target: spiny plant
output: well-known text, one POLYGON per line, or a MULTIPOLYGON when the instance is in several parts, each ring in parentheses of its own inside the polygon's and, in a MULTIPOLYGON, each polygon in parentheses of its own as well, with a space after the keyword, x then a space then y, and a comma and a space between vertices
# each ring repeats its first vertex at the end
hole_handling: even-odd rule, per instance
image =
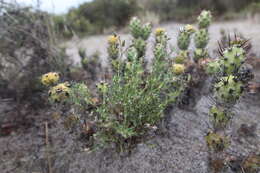
POLYGON ((220 59, 218 59, 208 64, 207 68, 210 73, 214 74, 216 78, 220 78, 223 77, 227 79, 228 76, 231 76, 232 80, 233 80, 238 83, 243 86, 247 86, 247 83, 253 78, 252 69, 245 63, 247 58, 247 47, 243 47, 242 45, 234 44, 229 47, 224 49, 220 46, 220 59))
POLYGON ((205 49, 200 48, 196 48, 194 52, 194 61, 197 62, 201 59, 206 58, 208 55, 208 51, 205 49))
POLYGON ((242 82, 242 83, 246 85, 254 78, 254 74, 251 72, 253 71, 252 67, 244 65, 241 67, 240 68, 236 74, 237 79, 242 82))
POLYGON ((177 42, 179 49, 183 50, 187 50, 190 44, 191 38, 191 36, 194 32, 195 31, 192 25, 186 25, 185 27, 181 28, 178 35, 177 42))
POLYGON ((131 34, 133 38, 132 43, 132 44, 136 49, 138 51, 138 55, 139 57, 143 57, 144 56, 147 43, 146 42, 150 35, 152 31, 152 27, 150 23, 143 24, 137 17, 133 17, 135 18, 132 18, 129 25, 130 31, 131 34))
POLYGON ((200 15, 199 15, 197 19, 198 23, 200 29, 207 29, 210 25, 212 22, 212 16, 210 11, 203 10, 205 11, 202 11, 200 15))
POLYGON ((174 60, 175 62, 176 63, 181 64, 185 64, 187 61, 189 56, 189 52, 187 51, 181 51, 183 50, 179 51, 178 55, 176 56, 174 60))
POLYGON ((209 113, 211 120, 213 123, 215 129, 221 128, 225 127, 228 122, 229 121, 231 117, 230 113, 223 109, 222 107, 218 106, 212 106, 209 113))
POLYGON ((206 47, 209 41, 209 36, 208 29, 212 21, 212 16, 210 11, 202 11, 200 15, 198 17, 198 23, 199 29, 200 30, 196 31, 194 38, 195 46, 196 48, 194 52, 194 61, 197 62, 201 59, 204 58, 206 58, 208 55, 208 51, 207 53, 206 47))
POLYGON ((247 84, 253 77, 252 72, 244 65, 246 58, 246 50, 236 44, 224 49, 220 47, 220 58, 216 60, 212 61, 207 65, 206 70, 207 73, 214 76, 216 83, 214 83, 214 95, 216 99, 217 107, 211 110, 209 114, 210 114, 212 118, 212 114, 214 115, 213 124, 217 127, 216 125, 225 125, 231 119, 231 115, 230 110, 235 103, 239 100, 243 93, 247 84))
MULTIPOLYGON (((227 137, 219 135, 219 130, 224 130, 229 121, 231 120, 234 115, 231 110, 244 93, 249 81, 253 78, 252 70, 248 67, 246 63, 247 53, 249 49, 248 44, 249 46, 248 40, 241 40, 236 37, 232 40, 229 36, 228 43, 223 45, 219 44, 219 50, 220 58, 210 61, 206 66, 206 71, 209 75, 213 76, 213 80, 212 84, 213 88, 213 94, 215 97, 215 105, 210 108, 209 112, 209 116, 213 124, 214 129, 215 133, 209 133, 206 137, 206 141, 209 147, 210 148, 216 151, 223 151, 228 145, 227 141, 227 137)), ((209 24, 206 24, 208 20, 204 19, 201 26, 209 26, 209 24)), ((203 15, 207 16, 206 13, 203 15)))
POLYGON ((223 75, 227 75, 232 74, 238 76, 240 72, 245 73, 245 71, 249 77, 249 73, 248 68, 246 69, 244 65, 247 57, 247 55, 251 48, 251 44, 248 39, 247 39, 242 36, 237 36, 237 34, 234 34, 234 38, 229 35, 227 37, 225 33, 224 35, 226 39, 222 38, 221 42, 218 42, 219 46, 218 52, 222 58, 218 60, 221 65, 223 70, 222 71, 223 75))
POLYGON ((200 49, 203 49, 207 46, 209 39, 208 31, 205 29, 201 29, 196 32, 195 33, 194 39, 195 41, 195 46, 200 49))
POLYGON ((140 38, 144 40, 147 40, 150 34, 151 34, 151 30, 152 28, 151 24, 147 23, 148 24, 142 24, 142 22, 136 17, 134 17, 130 22, 130 26, 129 24, 131 35, 136 39, 140 38))
MULTIPOLYGON (((206 49, 209 39, 208 28, 200 28, 196 31, 194 27, 191 25, 186 25, 182 28, 181 28, 177 38, 177 44, 180 50, 174 60, 175 64, 185 64, 185 67, 186 66, 184 71, 188 72, 186 76, 188 84, 191 85, 200 85, 201 81, 203 81, 202 78, 206 77, 206 76, 203 69, 205 65, 203 64, 204 62, 199 61, 200 59, 205 58, 205 60, 208 56, 208 53, 206 49), (191 42, 192 36, 194 33, 194 39, 195 47, 193 55, 193 60, 198 64, 195 64, 192 60, 190 56, 191 54, 188 49, 191 42)), ((188 87, 184 90, 188 93, 194 92, 194 88, 188 87)), ((173 67, 173 69, 182 69, 180 68, 174 68, 177 67, 182 67, 179 65, 173 67)), ((184 99, 187 100, 189 103, 188 99, 184 99)), ((209 26, 208 24, 207 27, 209 26)))
MULTIPOLYGON (((231 110, 232 108, 242 96, 249 81, 253 78, 252 71, 247 67, 246 62, 247 54, 249 47, 248 40, 244 39, 242 40, 235 36, 234 40, 229 37, 224 39, 228 41, 228 43, 224 45, 219 44, 219 53, 220 57, 213 60, 209 60, 204 67, 205 72, 209 75, 213 77, 212 83, 213 89, 213 95, 215 99, 215 104, 210 108, 209 113, 209 117, 213 125, 214 132, 210 132, 205 138, 209 148, 216 152, 221 152, 229 146, 228 137, 225 137, 225 133, 223 131, 227 125, 234 115, 231 110), (220 135, 220 131, 222 131, 224 135, 220 135)), ((194 52, 194 58, 195 62, 201 62, 200 59, 204 58, 208 55, 206 48, 209 40, 209 36, 208 29, 212 21, 212 17, 209 11, 203 11, 198 18, 199 30, 195 34, 194 40, 196 48, 194 52)), ((219 162, 222 168, 223 168, 223 164, 219 162)))
POLYGON ((220 78, 220 82, 216 83, 214 87, 216 96, 219 101, 223 101, 225 103, 233 103, 237 101, 240 97, 244 90, 244 86, 243 86, 242 82, 238 81, 236 77, 232 75, 229 76, 220 78))
POLYGON ((208 63, 207 64, 205 70, 207 74, 212 75, 217 74, 221 72, 221 68, 219 60, 213 60, 208 63))
POLYGON ((147 23, 143 26, 143 30, 142 39, 147 40, 149 37, 152 31, 152 27, 151 23, 147 23))
POLYGON ((199 30, 195 33, 194 40, 196 48, 194 52, 194 61, 197 62, 199 61, 197 60, 204 58, 208 56, 208 51, 207 53, 206 47, 209 41, 209 35, 207 30, 205 29, 201 29, 199 30))
POLYGON ((229 75, 237 73, 242 65, 243 64, 244 64, 246 56, 245 57, 246 53, 244 49, 235 45, 231 47, 230 47, 223 51, 222 56, 222 58, 220 62, 223 69, 223 75, 229 75))
POLYGON ((188 48, 190 44, 192 35, 195 31, 194 27, 193 26, 188 24, 189 25, 186 25, 182 28, 180 28, 179 33, 177 39, 177 45, 180 50, 175 60, 176 63, 184 63, 188 61, 189 59, 189 55, 188 48))
POLYGON ((219 52, 221 52, 226 48, 236 45, 239 47, 242 47, 245 51, 249 52, 252 47, 251 43, 250 43, 249 39, 245 38, 242 33, 235 33, 232 37, 232 35, 227 33, 223 28, 220 33, 221 34, 221 38, 219 42, 219 52))

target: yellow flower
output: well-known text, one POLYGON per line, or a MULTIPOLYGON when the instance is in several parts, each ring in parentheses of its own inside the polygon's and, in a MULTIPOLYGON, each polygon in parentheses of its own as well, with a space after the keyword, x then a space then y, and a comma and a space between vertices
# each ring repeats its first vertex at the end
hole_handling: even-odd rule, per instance
POLYGON ((184 30, 188 32, 193 33, 195 32, 195 29, 193 25, 187 24, 186 26, 185 24, 184 30))
POLYGON ((116 44, 118 41, 118 36, 114 35, 112 35, 108 37, 108 43, 111 44, 116 44))
POLYGON ((98 85, 97 83, 97 87, 101 93, 107 93, 108 89, 108 83, 101 81, 98 85))
POLYGON ((182 64, 174 64, 173 67, 173 73, 177 75, 183 74, 185 71, 185 66, 182 64))
POLYGON ((41 79, 41 83, 46 86, 49 86, 54 84, 58 82, 59 78, 60 78, 58 73, 54 72, 49 72, 49 73, 42 75, 41 79))
POLYGON ((163 28, 157 28, 155 31, 156 36, 159 36, 165 33, 165 29, 163 28))
POLYGON ((61 83, 53 87, 49 90, 49 95, 51 100, 55 102, 59 102, 64 101, 69 97, 69 91, 70 91, 69 87, 69 83, 67 82, 63 83, 61 83))

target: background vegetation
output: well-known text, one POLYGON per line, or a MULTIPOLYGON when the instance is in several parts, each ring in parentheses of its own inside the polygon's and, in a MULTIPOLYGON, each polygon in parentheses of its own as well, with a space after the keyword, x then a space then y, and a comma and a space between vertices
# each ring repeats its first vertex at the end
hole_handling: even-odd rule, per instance
POLYGON ((11 97, 17 100, 23 100, 29 98, 39 101, 40 97, 33 94, 40 93, 42 88, 38 81, 41 74, 55 69, 59 69, 61 73, 65 74, 68 62, 65 57, 67 57, 63 51, 56 46, 56 38, 53 32, 53 27, 49 15, 43 12, 26 7, 24 8, 17 6, 17 4, 11 4, 2 2, 0 5, 0 27, 1 32, 0 37, 0 70, 0 94, 4 97, 11 97), (32 97, 33 95, 37 97, 32 97))
POLYGON ((254 13, 259 12, 260 7, 259 0, 93 0, 93 1, 84 3, 77 8, 73 8, 65 15, 54 16, 54 20, 57 33, 66 38, 72 37, 76 33, 81 35, 84 34, 96 34, 101 33, 112 28, 119 28, 124 27, 132 16, 139 16, 147 20, 152 21, 156 20, 162 22, 173 20, 183 22, 194 22, 196 17, 202 9, 207 9, 212 11, 215 16, 224 19, 236 18, 242 14, 254 13))

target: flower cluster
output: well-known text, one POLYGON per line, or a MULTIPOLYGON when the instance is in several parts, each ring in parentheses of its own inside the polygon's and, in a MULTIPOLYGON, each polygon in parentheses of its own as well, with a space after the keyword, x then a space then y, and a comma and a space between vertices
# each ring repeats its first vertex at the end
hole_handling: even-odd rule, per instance
POLYGON ((50 86, 56 84, 59 80, 60 77, 58 73, 54 72, 49 72, 49 73, 42 75, 41 79, 41 83, 46 86, 50 86))

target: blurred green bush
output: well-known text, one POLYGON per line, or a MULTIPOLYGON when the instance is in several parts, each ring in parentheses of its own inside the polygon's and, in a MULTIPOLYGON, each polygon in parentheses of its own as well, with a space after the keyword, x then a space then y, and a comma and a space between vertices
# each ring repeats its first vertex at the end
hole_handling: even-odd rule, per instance
POLYGON ((249 5, 248 6, 245 10, 251 12, 252 14, 259 13, 260 11, 260 1, 258 2, 254 2, 249 5))
POLYGON ((226 13, 237 13, 245 9, 248 9, 249 13, 251 11, 255 11, 260 12, 256 10, 259 9, 259 5, 257 5, 260 1, 258 0, 139 0, 138 3, 142 6, 144 10, 146 10, 156 13, 154 14, 159 14, 162 21, 175 20, 180 21, 195 20, 195 16, 203 9, 207 9, 213 11, 214 15, 217 17, 219 16, 226 15, 226 13))
POLYGON ((77 8, 72 8, 66 15, 62 16, 55 16, 53 17, 56 30, 57 33, 62 36, 65 36, 65 38, 69 38, 73 36, 73 32, 80 35, 85 34, 91 34, 102 33, 106 29, 112 27, 121 27, 128 23, 129 18, 134 15, 135 15, 139 8, 136 0, 93 0, 95 1, 85 3, 81 5, 77 8))
MULTIPOLYGON (((96 34, 103 33, 105 29, 114 28, 114 27, 118 28, 123 27, 129 22, 129 18, 135 15, 142 17, 148 14, 153 14, 153 16, 158 16, 154 20, 167 21, 172 20, 184 22, 194 22, 198 13, 203 9, 211 10, 216 17, 220 16, 224 19, 231 14, 234 19, 240 11, 253 12, 259 12, 259 0, 93 0, 93 1, 84 3, 77 8, 71 9, 66 15, 60 16, 54 16, 54 22, 58 33, 62 36, 66 38, 72 37, 74 33, 81 35, 90 34, 96 34)), ((159 22, 149 21, 150 22, 158 23, 159 22)), ((150 16, 149 20, 153 20, 150 16)))

